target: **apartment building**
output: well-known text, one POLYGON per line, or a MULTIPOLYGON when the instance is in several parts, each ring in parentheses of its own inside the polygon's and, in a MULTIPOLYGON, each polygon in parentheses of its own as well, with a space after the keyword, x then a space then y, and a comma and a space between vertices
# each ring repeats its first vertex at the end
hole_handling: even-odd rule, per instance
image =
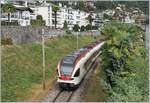
POLYGON ((80 13, 80 21, 79 25, 81 28, 82 25, 85 26, 88 24, 88 19, 87 18, 89 14, 89 13, 83 11, 79 11, 80 13))
MULTIPOLYGON (((88 20, 86 18, 88 17, 89 13, 82 11, 73 9, 72 7, 67 7, 66 5, 62 5, 60 2, 59 6, 59 10, 57 12, 57 23, 56 27, 59 28, 63 28, 64 22, 66 21, 68 25, 68 26, 70 29, 76 24, 78 24, 80 26, 84 25, 85 27, 88 23, 88 20)), ((54 23, 55 17, 54 12, 52 12, 52 25, 54 28, 54 23)))
MULTIPOLYGON (((59 28, 63 28, 64 22, 67 21, 68 21, 68 8, 66 6, 62 6, 62 4, 59 4, 59 10, 57 12, 57 26, 55 27, 59 28)), ((53 10, 52 12, 52 25, 54 28, 55 20, 55 15, 53 10)))
MULTIPOLYGON (((12 4, 16 7, 16 11, 10 14, 10 22, 16 22, 17 21, 19 25, 24 26, 30 25, 30 13, 34 12, 28 7, 27 6, 27 2, 25 1, 19 0, 21 1, 17 0, 19 1, 14 0, 13 1, 9 1, 10 3, 14 3, 12 4)), ((3 11, 2 9, 1 14, 1 21, 5 21, 8 22, 8 14, 4 12, 3 11)), ((2 2, 1 0, 1 6, 2 8, 4 4, 7 3, 7 2, 3 0, 2 2)))
MULTIPOLYGON (((42 19, 45 20, 45 25, 48 26, 52 26, 52 8, 51 4, 49 4, 45 2, 40 5, 37 6, 37 4, 36 0, 32 1, 34 0, 10 0, 9 3, 11 3, 16 7, 16 11, 11 14, 10 22, 11 20, 11 22, 16 21, 17 21, 20 26, 26 26, 30 25, 30 21, 36 19, 37 14, 38 15, 40 15, 44 18, 42 19)), ((7 17, 7 13, 4 13, 2 10, 1 20, 3 21, 7 21, 8 15, 7 17)), ((3 6, 6 2, 7 4, 7 2, 3 0, 2 2, 1 0, 1 5, 3 6)))
MULTIPOLYGON (((10 0, 11 3, 16 7, 17 11, 13 13, 12 14, 11 20, 17 20, 20 25, 22 26, 26 26, 30 25, 30 21, 33 20, 35 20, 37 15, 41 15, 42 16, 46 26, 54 27, 55 16, 53 11, 52 10, 52 6, 54 5, 46 1, 48 0, 43 0, 43 2, 39 2, 38 0, 31 1, 33 0, 10 0), (13 17, 14 15, 15 19, 13 17)), ((57 11, 57 28, 63 28, 64 22, 67 21, 69 29, 70 28, 71 28, 76 24, 78 24, 80 26, 84 25, 85 26, 89 23, 87 19, 89 13, 82 11, 74 9, 71 7, 67 7, 66 5, 62 5, 60 2, 59 7, 59 11, 57 11)), ((2 19, 2 20, 6 20, 7 17, 4 18, 6 19, 2 19)), ((5 3, 7 3, 3 1, 3 5, 5 3)), ((3 13, 1 14, 6 14, 4 13, 3 13)), ((3 18, 3 15, 2 16, 3 18)))
POLYGON ((44 21, 45 21, 45 25, 48 26, 52 26, 52 5, 50 4, 41 4, 43 5, 33 7, 31 8, 34 12, 30 14, 30 15, 33 20, 37 18, 36 17, 37 15, 41 15, 44 21))
POLYGON ((100 27, 103 26, 104 23, 103 18, 103 12, 99 13, 97 13, 96 12, 95 17, 93 21, 93 25, 96 26, 100 27))

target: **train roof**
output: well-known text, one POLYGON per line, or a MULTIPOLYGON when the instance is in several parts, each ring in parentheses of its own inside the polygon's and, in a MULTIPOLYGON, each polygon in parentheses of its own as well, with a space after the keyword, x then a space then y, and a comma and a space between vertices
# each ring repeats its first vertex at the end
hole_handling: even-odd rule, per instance
POLYGON ((66 63, 73 64, 77 57, 78 56, 72 55, 67 55, 69 56, 65 56, 62 61, 64 63, 66 63))
POLYGON ((74 63, 77 59, 79 57, 86 51, 90 48, 94 48, 93 47, 94 44, 98 44, 100 42, 98 41, 96 42, 92 42, 92 43, 85 46, 77 51, 76 51, 73 53, 64 57, 62 61, 64 63, 74 64, 74 63))
POLYGON ((84 48, 88 49, 93 47, 92 46, 92 45, 90 44, 83 47, 84 48))
POLYGON ((88 49, 84 48, 81 48, 80 50, 73 53, 64 57, 62 61, 64 62, 62 63, 68 63, 73 64, 80 55, 88 49))

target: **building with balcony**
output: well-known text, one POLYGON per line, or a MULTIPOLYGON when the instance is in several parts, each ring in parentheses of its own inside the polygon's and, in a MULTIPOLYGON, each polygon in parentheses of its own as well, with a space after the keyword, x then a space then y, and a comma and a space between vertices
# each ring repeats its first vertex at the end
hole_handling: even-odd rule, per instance
MULTIPOLYGON (((22 26, 26 26, 30 25, 30 21, 33 20, 35 20, 37 15, 41 15, 44 21, 46 26, 54 27, 55 25, 55 15, 53 11, 52 10, 52 6, 55 5, 48 2, 47 1, 49 0, 44 0, 41 2, 40 2, 37 0, 32 1, 30 0, 10 0, 10 4, 11 3, 16 7, 17 11, 13 13, 12 13, 11 17, 11 21, 15 20, 22 26)), ((68 24, 68 27, 71 28, 76 24, 77 24, 81 27, 82 25, 85 26, 88 24, 89 24, 87 18, 89 14, 90 13, 88 13, 84 11, 73 9, 72 7, 68 7, 65 5, 61 5, 63 4, 59 3, 59 10, 57 12, 57 28, 63 28, 65 20, 68 24)), ((6 14, 2 12, 2 16, 1 14, 2 20, 7 21, 7 16, 6 14)), ((3 3, 6 3, 4 0, 3 3)))
MULTIPOLYGON (((57 23, 56 27, 59 28, 63 28, 64 23, 66 20, 69 28, 69 29, 73 29, 71 28, 76 24, 77 24, 81 27, 82 25, 86 26, 88 24, 88 20, 86 18, 88 17, 89 13, 82 11, 74 9, 71 7, 67 7, 66 5, 62 6, 62 4, 59 4, 59 10, 57 12, 57 23)), ((52 13, 52 25, 54 28, 55 20, 55 15, 53 11, 52 13)))
MULTIPOLYGON (((66 6, 62 6, 62 4, 59 4, 59 10, 57 12, 57 26, 55 27, 59 28, 63 28, 64 22, 67 21, 68 21, 68 8, 66 6)), ((55 14, 53 10, 52 15, 52 25, 54 28, 55 22, 55 14)))
MULTIPOLYGON (((18 6, 16 7, 16 11, 10 14, 10 21, 8 21, 8 13, 3 12, 3 9, 1 12, 1 21, 10 22, 16 22, 21 26, 25 26, 30 25, 30 13, 34 12, 28 7, 18 6)), ((1 4, 1 6, 2 8, 4 4, 1 4)))

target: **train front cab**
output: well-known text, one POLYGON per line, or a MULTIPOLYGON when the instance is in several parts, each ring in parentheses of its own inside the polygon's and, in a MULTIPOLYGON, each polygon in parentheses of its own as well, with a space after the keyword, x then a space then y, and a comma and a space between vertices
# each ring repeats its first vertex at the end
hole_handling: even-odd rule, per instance
POLYGON ((80 73, 82 73, 82 69, 78 68, 71 78, 67 80, 58 79, 59 85, 60 88, 63 89, 74 89, 78 87, 82 78, 83 75, 80 73))

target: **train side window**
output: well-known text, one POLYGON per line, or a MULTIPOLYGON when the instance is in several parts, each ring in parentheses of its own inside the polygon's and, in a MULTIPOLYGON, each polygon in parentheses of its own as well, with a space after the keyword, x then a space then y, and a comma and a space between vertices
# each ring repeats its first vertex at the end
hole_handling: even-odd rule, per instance
POLYGON ((74 76, 74 77, 78 77, 80 74, 80 67, 76 72, 74 76))

